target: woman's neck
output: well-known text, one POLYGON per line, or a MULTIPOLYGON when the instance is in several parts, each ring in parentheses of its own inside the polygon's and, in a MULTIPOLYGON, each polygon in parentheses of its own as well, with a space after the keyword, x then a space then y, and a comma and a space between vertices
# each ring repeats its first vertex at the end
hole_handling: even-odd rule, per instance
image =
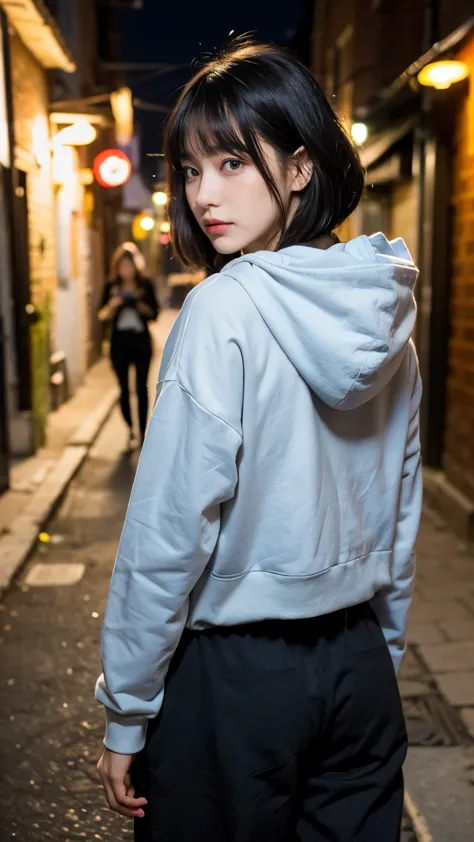
POLYGON ((326 250, 337 243, 340 242, 338 236, 332 233, 322 235, 311 242, 307 244, 312 247, 321 249, 326 250))

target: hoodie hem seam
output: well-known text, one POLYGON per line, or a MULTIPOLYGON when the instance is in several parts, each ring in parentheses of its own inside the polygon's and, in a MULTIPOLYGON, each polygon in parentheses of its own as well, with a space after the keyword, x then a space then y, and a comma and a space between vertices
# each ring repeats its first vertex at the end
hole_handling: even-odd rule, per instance
POLYGON ((252 574, 263 574, 277 577, 284 580, 305 581, 311 580, 323 576, 336 568, 341 568, 345 565, 353 564, 359 561, 370 558, 376 555, 388 555, 392 553, 393 549, 381 549, 348 559, 343 562, 338 562, 334 565, 325 568, 315 573, 299 575, 295 575, 283 573, 258 567, 254 567, 239 574, 220 575, 211 570, 209 574, 209 578, 223 582, 240 580, 252 574))

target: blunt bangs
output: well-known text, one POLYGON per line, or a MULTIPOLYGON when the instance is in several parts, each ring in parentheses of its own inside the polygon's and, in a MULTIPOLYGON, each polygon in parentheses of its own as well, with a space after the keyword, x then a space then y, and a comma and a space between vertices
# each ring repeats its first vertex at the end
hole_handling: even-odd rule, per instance
POLYGON ((217 91, 202 84, 191 99, 187 102, 183 102, 183 107, 177 115, 168 139, 168 148, 171 166, 176 170, 180 169, 182 160, 194 154, 209 155, 224 152, 232 154, 249 154, 243 140, 241 128, 233 117, 234 110, 225 95, 219 96, 217 91))
POLYGON ((187 201, 182 161, 195 155, 232 154, 249 157, 258 169, 275 201, 280 214, 281 237, 277 248, 308 244, 340 225, 357 206, 363 190, 364 174, 355 148, 323 93, 309 71, 284 50, 272 46, 246 43, 238 45, 202 68, 184 89, 168 120, 165 137, 165 148, 170 194, 170 215, 174 252, 185 266, 217 271, 236 255, 219 255, 196 221, 187 201), (288 225, 284 206, 261 149, 259 138, 272 146, 283 167, 297 148, 304 147, 313 164, 313 172, 310 182, 300 193, 300 201, 292 222, 288 225))

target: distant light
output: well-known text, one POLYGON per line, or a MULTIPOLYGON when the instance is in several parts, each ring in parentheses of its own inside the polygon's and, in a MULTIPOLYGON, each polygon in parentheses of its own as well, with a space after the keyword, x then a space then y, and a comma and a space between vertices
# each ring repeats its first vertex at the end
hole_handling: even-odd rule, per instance
POLYGON ((54 143, 58 145, 67 146, 82 146, 91 144, 97 138, 97 132, 94 126, 85 120, 80 120, 64 128, 57 133, 54 138, 54 143))
POLYGON ((94 160, 93 165, 93 172, 95 177, 101 186, 109 188, 117 187, 121 186, 127 182, 132 174, 132 165, 130 160, 127 155, 118 149, 107 149, 97 155, 94 160))
POLYGON ((132 93, 129 87, 123 87, 118 90, 111 93, 110 97, 111 107, 115 122, 115 128, 116 142, 120 145, 124 145, 130 142, 133 138, 134 124, 134 118, 132 93))
POLYGON ((88 168, 82 168, 79 172, 80 180, 83 186, 87 186, 93 184, 94 180, 94 175, 92 169, 88 168))
POLYGON ((160 225, 160 232, 162 233, 166 233, 166 234, 170 233, 171 227, 170 222, 168 221, 163 221, 160 225))
POLYGON ((353 123, 351 127, 351 135, 353 139, 357 145, 363 145, 367 139, 368 135, 368 126, 364 123, 353 123))
POLYGON ((454 83, 461 81, 469 76, 469 67, 465 62, 452 60, 443 60, 426 65, 419 73, 417 78, 420 84, 438 89, 447 89, 454 83))
POLYGON ((139 224, 143 231, 149 232, 150 231, 154 228, 155 224, 155 223, 154 219, 150 216, 145 215, 141 217, 140 222, 139 224))
POLYGON ((65 146, 59 145, 54 150, 52 161, 52 169, 53 183, 56 185, 64 185, 72 183, 75 177, 77 153, 71 146, 65 146))
POLYGON ((157 191, 152 195, 152 199, 155 205, 160 206, 165 206, 168 202, 168 197, 166 193, 162 191, 157 191))
POLYGON ((168 245, 170 242, 170 238, 169 234, 165 233, 161 233, 163 234, 160 234, 159 241, 161 245, 168 245))

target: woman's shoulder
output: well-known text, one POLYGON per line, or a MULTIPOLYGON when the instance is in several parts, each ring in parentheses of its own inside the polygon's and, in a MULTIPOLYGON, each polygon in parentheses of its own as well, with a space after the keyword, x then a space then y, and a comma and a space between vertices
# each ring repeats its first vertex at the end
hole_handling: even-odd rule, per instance
POLYGON ((195 287, 188 295, 181 310, 181 319, 186 326, 186 331, 191 334, 204 332, 210 329, 218 333, 238 332, 248 321, 255 308, 249 296, 240 284, 233 278, 221 273, 211 275, 195 287))

